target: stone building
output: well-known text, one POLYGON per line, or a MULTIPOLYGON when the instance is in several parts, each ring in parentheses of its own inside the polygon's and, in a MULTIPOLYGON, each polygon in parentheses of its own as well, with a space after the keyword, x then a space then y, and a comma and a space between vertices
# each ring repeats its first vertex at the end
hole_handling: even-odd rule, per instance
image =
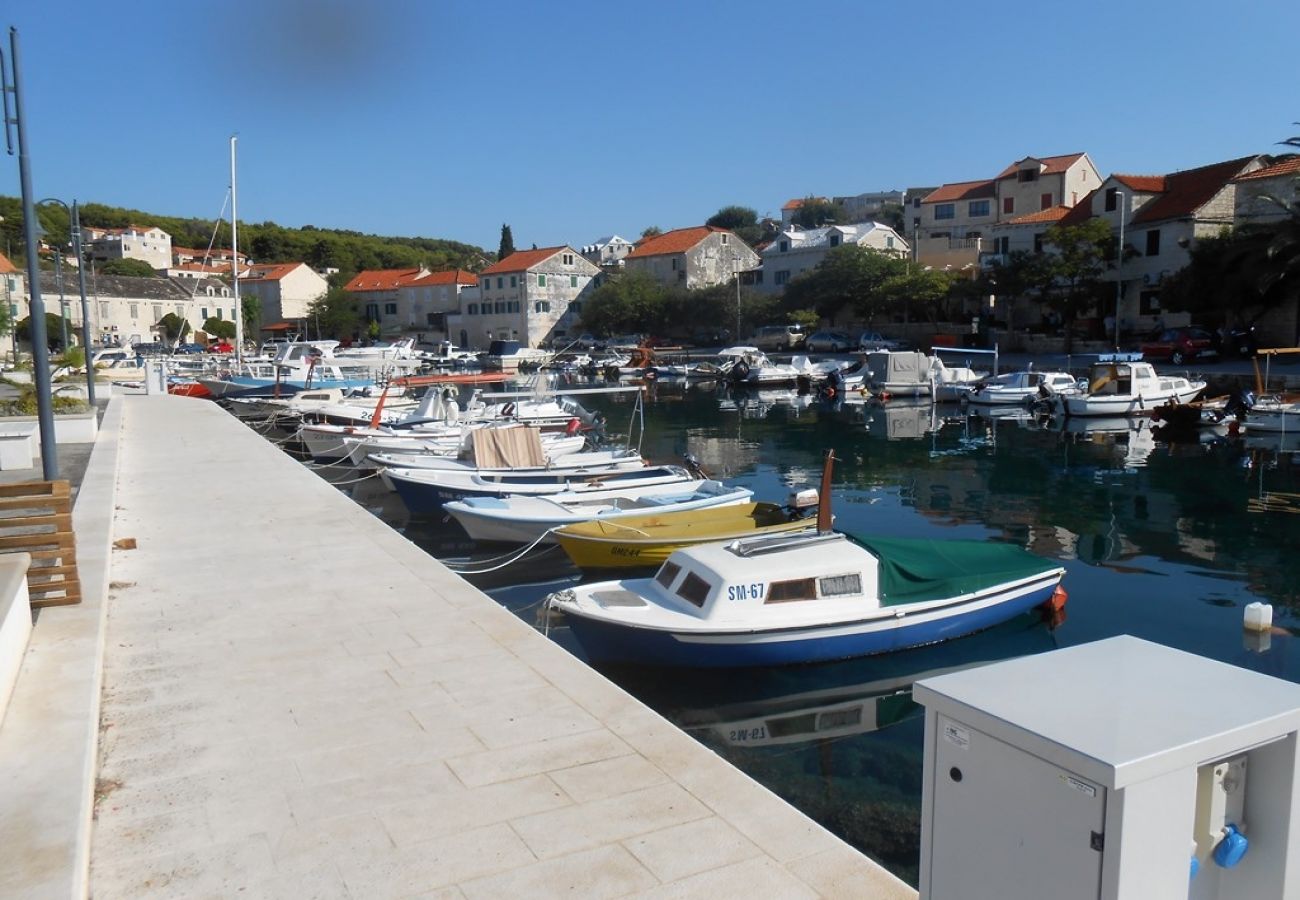
POLYGON ((617 235, 612 235, 597 239, 594 243, 582 247, 582 255, 591 262, 604 268, 617 268, 622 266, 624 258, 635 248, 635 244, 617 235))
POLYGON ((241 295, 257 297, 261 308, 260 319, 262 325, 285 323, 297 325, 299 331, 306 332, 305 324, 310 304, 325 295, 328 290, 328 281, 302 262, 252 265, 242 273, 239 282, 241 295))
POLYGON ((462 346, 486 346, 492 339, 511 339, 532 347, 567 338, 580 321, 582 305, 597 285, 602 270, 571 247, 567 245, 517 252, 479 273, 477 290, 461 292, 461 313, 448 319, 448 327, 462 346))
POLYGON ((173 263, 171 236, 157 227, 130 225, 124 228, 105 228, 89 226, 82 226, 82 243, 86 254, 91 260, 104 261, 116 259, 135 259, 142 260, 158 270, 168 269, 173 263))
POLYGON ((461 307, 461 297, 464 292, 477 286, 478 278, 474 273, 459 269, 431 273, 398 285, 398 317, 406 331, 418 335, 421 340, 434 341, 452 338, 447 324, 449 317, 459 314, 461 307))
POLYGON ((359 312, 365 321, 380 323, 381 334, 395 335, 403 330, 403 321, 399 311, 401 298, 398 289, 429 274, 428 270, 422 267, 385 270, 366 270, 357 274, 344 286, 344 290, 356 297, 359 312))
POLYGON ((1266 224, 1281 221, 1287 218, 1300 200, 1300 156, 1294 156, 1239 176, 1234 181, 1236 187, 1234 219, 1238 227, 1249 224, 1266 224))
POLYGON ((909 244, 891 227, 874 222, 849 225, 835 225, 812 229, 801 229, 795 226, 788 226, 761 250, 761 270, 753 273, 752 283, 756 289, 769 293, 781 292, 798 275, 816 267, 832 249, 842 245, 857 245, 904 259, 910 252, 909 244))
POLYGON ((730 231, 710 226, 700 226, 675 230, 642 240, 624 260, 625 271, 644 271, 666 286, 679 286, 688 289, 704 288, 730 282, 740 274, 759 267, 762 263, 757 253, 730 231))

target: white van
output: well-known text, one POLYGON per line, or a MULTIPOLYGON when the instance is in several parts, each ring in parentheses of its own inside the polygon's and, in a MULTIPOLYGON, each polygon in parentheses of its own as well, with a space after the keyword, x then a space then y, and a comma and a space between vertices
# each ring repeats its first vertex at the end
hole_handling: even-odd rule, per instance
POLYGON ((794 324, 766 326, 757 329, 749 339, 749 344, 765 351, 783 351, 802 347, 806 338, 806 334, 803 326, 794 324))

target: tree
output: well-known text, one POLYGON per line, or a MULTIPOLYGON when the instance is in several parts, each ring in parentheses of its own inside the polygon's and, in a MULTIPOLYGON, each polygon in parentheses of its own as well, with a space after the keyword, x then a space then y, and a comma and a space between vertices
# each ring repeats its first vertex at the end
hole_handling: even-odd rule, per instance
POLYGON ((202 331, 211 336, 214 336, 223 340, 232 340, 236 335, 236 329, 234 323, 217 317, 209 317, 202 325, 202 331))
MULTIPOLYGON (((65 320, 61 316, 47 312, 45 316, 47 345, 51 349, 60 345, 65 320)), ((18 322, 15 329, 16 337, 21 341, 31 342, 31 320, 29 316, 18 322)), ((68 323, 69 332, 73 331, 70 323, 68 323)))
POLYGON ((764 230, 759 223, 757 212, 751 208, 733 205, 721 209, 706 221, 707 226, 726 229, 733 232, 750 246, 754 246, 764 238, 764 230))
POLYGON ((162 333, 165 343, 173 344, 180 343, 190 331, 190 325, 185 319, 174 313, 167 313, 158 321, 157 325, 162 333))
POLYGON ((514 253, 515 249, 510 225, 502 223, 499 247, 497 254, 497 261, 503 260, 514 253))
POLYGON ((1102 287, 1101 276, 1105 269, 1107 256, 1112 255, 1113 239, 1109 222, 1100 218, 1093 218, 1077 225, 1066 226, 1054 225, 1044 233, 1044 243, 1054 248, 1054 252, 1043 256, 1048 264, 1043 272, 1045 278, 1050 277, 1050 284, 1044 284, 1044 294, 1049 304, 1060 313, 1066 325, 1066 350, 1071 347, 1071 332, 1069 325, 1085 310, 1101 299, 1102 287))
POLYGON ((307 315, 314 325, 318 336, 340 339, 353 337, 361 326, 355 298, 341 287, 331 287, 323 296, 314 301, 308 306, 307 315))
POLYGON ((952 272, 908 265, 905 270, 889 277, 881 287, 888 308, 902 310, 909 320, 913 312, 919 312, 932 324, 947 320, 949 311, 945 302, 950 296, 954 285, 960 276, 952 272))
POLYGON ((243 330, 245 335, 256 335, 260 329, 261 307, 260 298, 254 295, 242 295, 240 304, 243 322, 243 330))
POLYGON ((583 306, 582 323, 585 330, 597 335, 606 335, 621 332, 658 330, 664 318, 663 313, 667 290, 647 272, 631 271, 609 280, 597 288, 583 306))
POLYGON ((138 277, 159 277, 153 266, 143 260, 128 258, 108 260, 99 267, 99 274, 138 277))
POLYGON ((809 196, 804 199, 801 206, 795 211, 792 219, 793 223, 803 228, 815 228, 827 225, 844 223, 846 215, 841 204, 832 200, 809 196))
POLYGON ((663 229, 656 225, 651 225, 642 230, 640 237, 644 240, 645 239, 659 236, 663 234, 663 229))
POLYGON ((853 244, 844 244, 829 251, 826 256, 814 269, 799 276, 788 287, 783 305, 789 310, 812 309, 823 319, 833 321, 845 307, 851 307, 856 316, 868 322, 892 308, 892 298, 884 286, 892 279, 906 273, 907 262, 872 249, 853 244))

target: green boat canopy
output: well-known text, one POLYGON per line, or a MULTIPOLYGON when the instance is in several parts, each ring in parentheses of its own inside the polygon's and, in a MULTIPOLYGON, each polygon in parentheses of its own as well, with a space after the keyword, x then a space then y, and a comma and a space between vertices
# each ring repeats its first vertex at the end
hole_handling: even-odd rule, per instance
POLYGON ((868 549, 879 561, 879 588, 881 606, 888 606, 942 599, 980 591, 1004 583, 1028 578, 1060 568, 1059 562, 1044 559, 1013 545, 979 541, 918 539, 849 535, 851 539, 868 549))

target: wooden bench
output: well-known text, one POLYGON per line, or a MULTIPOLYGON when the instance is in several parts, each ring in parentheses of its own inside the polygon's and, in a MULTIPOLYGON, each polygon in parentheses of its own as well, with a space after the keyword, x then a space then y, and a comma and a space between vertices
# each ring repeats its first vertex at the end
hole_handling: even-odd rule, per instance
POLYGON ((33 467, 33 456, 38 424, 33 422, 0 422, 0 470, 28 469, 33 467))
POLYGON ((76 561, 75 538, 72 527, 71 493, 68 480, 0 484, 0 553, 30 553, 31 564, 27 572, 27 583, 32 608, 76 604, 82 600, 76 561))

